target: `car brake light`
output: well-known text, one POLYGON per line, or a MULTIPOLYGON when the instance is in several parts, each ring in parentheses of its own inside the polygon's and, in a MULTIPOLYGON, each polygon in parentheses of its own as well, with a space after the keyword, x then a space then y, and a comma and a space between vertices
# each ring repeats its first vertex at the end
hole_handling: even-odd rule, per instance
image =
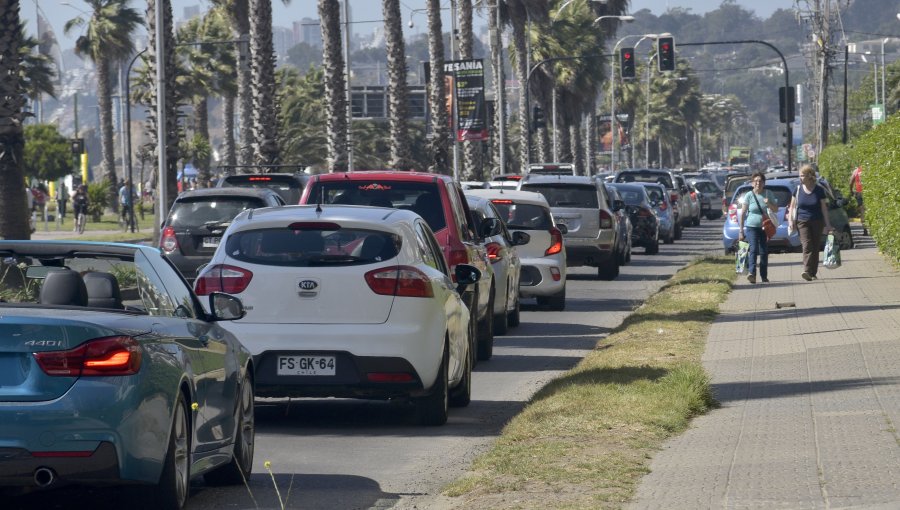
POLYGON ((199 296, 209 295, 213 292, 222 292, 232 294, 238 294, 244 291, 247 287, 252 279, 253 275, 250 271, 235 266, 219 264, 208 268, 195 280, 195 293, 199 296))
POLYGON ((545 252, 545 256, 556 254, 562 251, 563 245, 563 236, 560 230, 555 227, 551 227, 549 231, 551 236, 551 243, 545 252))
POLYGON ((140 369, 142 357, 141 347, 132 337, 124 336, 100 338, 86 342, 71 350, 33 353, 35 359, 40 367, 47 375, 76 377, 83 376, 120 376, 136 374, 140 369))
POLYGON ((493 263, 502 260, 502 253, 501 255, 502 247, 500 244, 495 242, 491 242, 486 244, 487 254, 490 262, 493 263))
POLYGON ((600 228, 612 228, 612 216, 605 210, 599 210, 599 218, 600 228))
POLYGON ((690 195, 692 199, 696 199, 697 198, 696 193, 697 192, 692 191, 691 190, 690 195))
POLYGON ((732 204, 729 208, 729 216, 730 220, 736 222, 737 220, 737 206, 736 204, 732 204))
POLYGON ((465 264, 469 263, 469 258, 467 250, 465 248, 461 249, 450 249, 448 259, 449 266, 451 273, 451 278, 454 283, 456 282, 455 270, 455 266, 459 264, 465 264))
POLYGON ((178 242, 176 237, 174 227, 168 226, 163 229, 160 239, 160 248, 167 253, 171 253, 178 249, 178 242))
POLYGON ((418 269, 410 266, 391 266, 370 271, 365 274, 365 280, 373 292, 380 295, 390 295, 404 297, 422 297, 429 298, 433 297, 433 291, 429 277, 418 269))
POLYGON ((508 205, 514 204, 513 203, 513 201, 508 199, 492 199, 491 202, 495 204, 508 205))

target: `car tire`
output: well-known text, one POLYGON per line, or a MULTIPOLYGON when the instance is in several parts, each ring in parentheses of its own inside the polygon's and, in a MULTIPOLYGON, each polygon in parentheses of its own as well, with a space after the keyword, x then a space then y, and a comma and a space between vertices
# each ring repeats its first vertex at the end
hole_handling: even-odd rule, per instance
POLYGON ((699 215, 697 217, 693 219, 692 224, 694 226, 700 226, 701 222, 701 219, 699 215))
POLYGON ((482 361, 488 360, 492 357, 493 345, 493 332, 494 286, 491 289, 491 296, 488 303, 487 312, 484 319, 478 323, 479 328, 477 342, 477 360, 482 361))
POLYGON ((659 251, 659 239, 657 238, 652 241, 645 249, 645 254, 652 255, 656 255, 659 251))
POLYGON ((682 239, 682 235, 683 227, 679 224, 678 223, 675 227, 674 232, 674 240, 680 240, 682 239))
POLYGON ((852 236, 852 232, 849 225, 845 225, 843 229, 840 244, 840 248, 845 250, 854 248, 855 244, 852 236))
POLYGON ((248 368, 248 373, 239 389, 240 395, 240 401, 236 410, 236 420, 237 428, 234 440, 234 449, 231 461, 227 464, 203 475, 205 483, 213 486, 236 485, 246 482, 249 478, 252 470, 255 442, 254 386, 253 381, 248 368))
POLYGON ((606 281, 610 281, 615 279, 619 275, 620 271, 620 267, 617 259, 613 258, 606 264, 598 266, 598 279, 606 281))
POLYGON ((185 505, 189 495, 190 487, 190 461, 191 439, 188 416, 188 408, 184 394, 179 391, 173 410, 173 421, 162 471, 158 484, 154 487, 144 491, 145 496, 140 499, 145 508, 173 510, 181 510, 185 505))
POLYGON ((566 288, 564 287, 558 292, 548 297, 546 303, 549 309, 553 311, 562 311, 565 309, 566 295, 566 288))
POLYGON ((520 309, 521 305, 520 301, 520 297, 517 295, 515 299, 515 304, 514 309, 509 312, 507 320, 510 327, 518 327, 520 324, 520 309))
POLYGON ((508 296, 507 301, 503 309, 503 312, 499 314, 495 314, 493 318, 493 330, 494 336, 502 336, 508 333, 509 326, 508 321, 508 296))
POLYGON ((632 259, 632 254, 633 246, 632 242, 629 242, 627 246, 627 251, 626 255, 625 264, 622 265, 625 265, 630 264, 630 263, 632 259))
POLYGON ((463 407, 468 406, 471 401, 472 373, 472 360, 471 356, 467 354, 464 361, 464 371, 462 379, 457 386, 449 390, 449 396, 448 405, 452 407, 463 407))
POLYGON ((446 423, 448 416, 449 401, 448 386, 448 367, 449 349, 445 341, 443 354, 436 380, 428 395, 421 397, 417 397, 414 401, 416 420, 419 425, 428 426, 439 426, 446 423))

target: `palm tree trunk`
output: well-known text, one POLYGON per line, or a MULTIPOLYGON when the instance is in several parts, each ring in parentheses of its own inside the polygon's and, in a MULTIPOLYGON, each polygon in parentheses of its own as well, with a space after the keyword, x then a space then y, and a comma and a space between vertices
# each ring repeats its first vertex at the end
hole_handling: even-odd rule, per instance
POLYGON ((447 102, 447 91, 444 74, 444 51, 440 0, 427 0, 428 32, 430 67, 429 94, 429 106, 431 113, 432 132, 433 136, 430 142, 431 165, 429 167, 430 172, 450 175, 451 171, 449 148, 451 138, 447 102))
POLYGON ((491 46, 491 63, 495 101, 494 115, 491 121, 491 138, 493 142, 491 146, 490 167, 492 171, 496 168, 497 173, 504 173, 508 170, 500 167, 500 163, 503 159, 500 154, 507 149, 500 143, 499 134, 501 130, 501 124, 505 122, 505 112, 500 105, 506 105, 506 100, 502 54, 502 38, 500 30, 496 29, 499 25, 499 0, 492 0, 489 10, 489 26, 493 35, 490 42, 491 46))
POLYGON ((22 158, 24 147, 24 139, 22 123, 25 100, 20 70, 21 62, 20 50, 22 31, 15 27, 20 27, 19 4, 18 0, 0 0, 0 26, 5 27, 0 33, 0 104, 0 212, 0 239, 30 239, 30 232, 22 166, 22 158))
POLYGON ((586 134, 584 138, 585 142, 585 147, 583 152, 585 159, 585 175, 593 175, 596 171, 596 160, 595 156, 597 152, 597 139, 596 116, 592 105, 591 108, 585 116, 584 128, 586 134))
POLYGON ((249 43, 250 36, 249 9, 249 0, 235 0, 229 6, 229 15, 233 29, 243 42, 239 43, 239 53, 237 79, 238 93, 237 97, 239 113, 239 146, 236 147, 238 164, 243 166, 252 164, 254 160, 253 149, 253 125, 252 121, 253 103, 251 89, 250 56, 249 43))
MULTIPOLYGON (((472 0, 458 0, 458 8, 459 50, 459 58, 464 60, 473 58, 473 11, 472 0)), ((462 145, 463 151, 463 175, 474 180, 483 180, 483 168, 478 163, 478 147, 482 142, 463 141, 462 145)))
POLYGON ((234 167, 237 163, 235 148, 234 126, 235 98, 231 93, 227 93, 224 98, 223 128, 224 132, 223 149, 226 175, 231 175, 235 173, 234 167))
MULTIPOLYGON (((154 86, 150 92, 150 114, 147 119, 151 127, 150 131, 151 143, 158 147, 161 142, 166 144, 166 188, 167 204, 157 204, 157 213, 156 224, 160 224, 177 195, 177 163, 179 158, 178 149, 179 138, 178 133, 177 104, 175 80, 176 76, 175 63, 175 52, 171 4, 169 0, 162 0, 161 4, 163 9, 162 17, 163 21, 162 33, 165 53, 162 57, 162 64, 165 69, 164 97, 163 97, 166 122, 164 126, 159 126, 155 111, 159 100, 154 86)), ((149 0, 147 9, 148 39, 153 42, 156 37, 155 14, 156 0, 149 0)), ((151 76, 155 76, 155 70, 159 62, 155 45, 150 43, 148 50, 148 70, 151 76)), ((154 182, 157 182, 158 164, 154 168, 154 182)))
MULTIPOLYGON (((207 148, 210 147, 210 141, 208 121, 209 117, 208 108, 208 96, 200 96, 196 98, 194 105, 195 135, 199 135, 205 142, 207 148)), ((198 171, 197 179, 198 187, 207 187, 210 179, 210 159, 209 152, 203 150, 203 154, 194 154, 194 162, 198 171)))
POLYGON ((318 6, 323 42, 323 57, 327 134, 327 163, 329 172, 345 172, 348 168, 348 155, 349 129, 346 113, 347 106, 346 99, 347 82, 344 72, 345 63, 342 51, 340 20, 340 6, 337 0, 319 0, 318 6))
POLYGON ((526 166, 529 160, 528 147, 528 139, 530 127, 528 106, 525 91, 528 71, 527 62, 528 45, 526 39, 526 17, 522 15, 513 15, 511 19, 513 30, 513 45, 518 56, 515 62, 515 72, 517 80, 520 84, 521 90, 518 103, 518 119, 520 126, 520 159, 522 166, 521 173, 525 174, 528 170, 526 166))
POLYGON ((112 105, 110 80, 110 63, 108 59, 102 58, 96 64, 98 87, 98 100, 100 124, 101 156, 101 173, 107 181, 107 187, 108 201, 113 212, 118 213, 119 206, 117 198, 118 182, 115 165, 112 114, 112 105))
POLYGON ((569 135, 569 142, 571 149, 571 159, 575 167, 575 171, 580 175, 590 175, 585 166, 584 149, 585 145, 583 142, 584 138, 582 135, 582 116, 578 115, 570 124, 568 129, 569 135))
POLYGON ((272 9, 271 0, 250 0, 250 31, 251 83, 253 102, 253 128, 255 163, 268 165, 278 163, 277 131, 275 81, 275 58, 272 31, 272 9))
POLYGON ((410 153, 408 107, 407 65, 402 28, 402 20, 399 0, 382 0, 383 15, 385 20, 385 32, 388 63, 388 110, 390 129, 389 129, 391 160, 390 164, 394 169, 407 170, 412 168, 410 153))

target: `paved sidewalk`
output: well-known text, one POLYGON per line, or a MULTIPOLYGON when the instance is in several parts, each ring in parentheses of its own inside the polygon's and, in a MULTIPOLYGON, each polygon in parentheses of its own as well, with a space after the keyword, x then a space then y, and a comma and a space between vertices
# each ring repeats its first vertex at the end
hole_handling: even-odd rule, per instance
POLYGON ((715 395, 722 407, 696 419, 688 431, 668 442, 652 461, 651 472, 643 479, 631 508, 699 509, 710 508, 900 508, 900 283, 900 274, 877 252, 871 239, 862 237, 858 225, 854 232, 860 242, 856 249, 842 251, 843 266, 834 270, 820 268, 817 282, 802 281, 801 254, 771 255, 769 273, 771 283, 750 285, 742 275, 710 331, 703 361, 712 378, 715 395), (792 302, 796 307, 777 305, 792 302))

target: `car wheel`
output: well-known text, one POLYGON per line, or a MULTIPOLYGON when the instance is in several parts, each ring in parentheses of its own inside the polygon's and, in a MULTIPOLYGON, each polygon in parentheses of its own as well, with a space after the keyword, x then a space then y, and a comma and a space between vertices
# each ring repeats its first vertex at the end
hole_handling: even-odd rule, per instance
POLYGON ((701 220, 699 214, 697 217, 693 219, 692 225, 695 226, 700 226, 701 220))
POLYGON ((553 295, 548 298, 547 304, 549 309, 553 311, 563 311, 565 308, 566 294, 566 290, 564 286, 560 291, 553 295))
POLYGON ((510 327, 516 327, 520 325, 520 298, 517 294, 515 301, 514 309, 508 313, 508 323, 510 327))
POLYGON ((479 324, 479 329, 477 343, 477 359, 483 361, 488 360, 492 357, 493 343, 493 330, 494 288, 492 287, 485 317, 479 324))
POLYGON ((614 257, 606 264, 602 265, 598 267, 598 279, 608 281, 614 280, 618 276, 620 272, 620 267, 618 261, 614 257))
POLYGON ((448 365, 449 351, 446 342, 436 381, 428 395, 416 398, 414 401, 416 420, 420 425, 429 426, 439 426, 446 423, 448 416, 449 397, 448 396, 448 365))
POLYGON ((472 358, 467 354, 464 361, 464 370, 462 378, 458 385, 449 391, 449 405, 453 407, 463 407, 468 406, 471 400, 472 370, 472 358))
POLYGON ((240 399, 236 413, 237 428, 234 440, 234 449, 231 461, 226 465, 216 469, 204 475, 205 482, 210 485, 234 485, 242 483, 249 479, 252 469, 255 441, 254 386, 249 372, 240 388, 240 399))
POLYGON ((503 309, 503 312, 499 314, 495 314, 493 318, 493 330, 494 336, 500 335, 501 336, 507 334, 509 328, 507 311, 508 309, 508 296, 507 301, 503 309))
POLYGON ((653 255, 658 253, 659 251, 659 242, 658 238, 652 241, 645 249, 645 253, 649 255, 653 255))
POLYGON ((616 260, 619 265, 625 265, 627 261, 626 258, 626 246, 623 245, 621 249, 616 251, 616 257, 615 255, 616 260))
POLYGON ((625 265, 630 264, 632 257, 632 252, 633 246, 632 242, 629 242, 627 246, 627 251, 626 255, 625 264, 622 265, 625 265))
POLYGON ((674 232, 674 240, 681 240, 683 227, 679 224, 678 223, 675 227, 674 232))
POLYGON ((190 486, 190 448, 191 441, 188 417, 188 409, 184 395, 179 391, 173 410, 173 422, 163 467, 159 482, 155 488, 146 491, 146 496, 143 500, 149 508, 179 510, 184 507, 188 498, 190 486))
POLYGON ((674 230, 671 230, 666 236, 664 240, 665 245, 666 244, 673 244, 675 240, 674 237, 674 230))
POLYGON ((852 249, 855 244, 852 236, 852 232, 849 225, 845 225, 842 233, 840 245, 840 249, 852 249))

